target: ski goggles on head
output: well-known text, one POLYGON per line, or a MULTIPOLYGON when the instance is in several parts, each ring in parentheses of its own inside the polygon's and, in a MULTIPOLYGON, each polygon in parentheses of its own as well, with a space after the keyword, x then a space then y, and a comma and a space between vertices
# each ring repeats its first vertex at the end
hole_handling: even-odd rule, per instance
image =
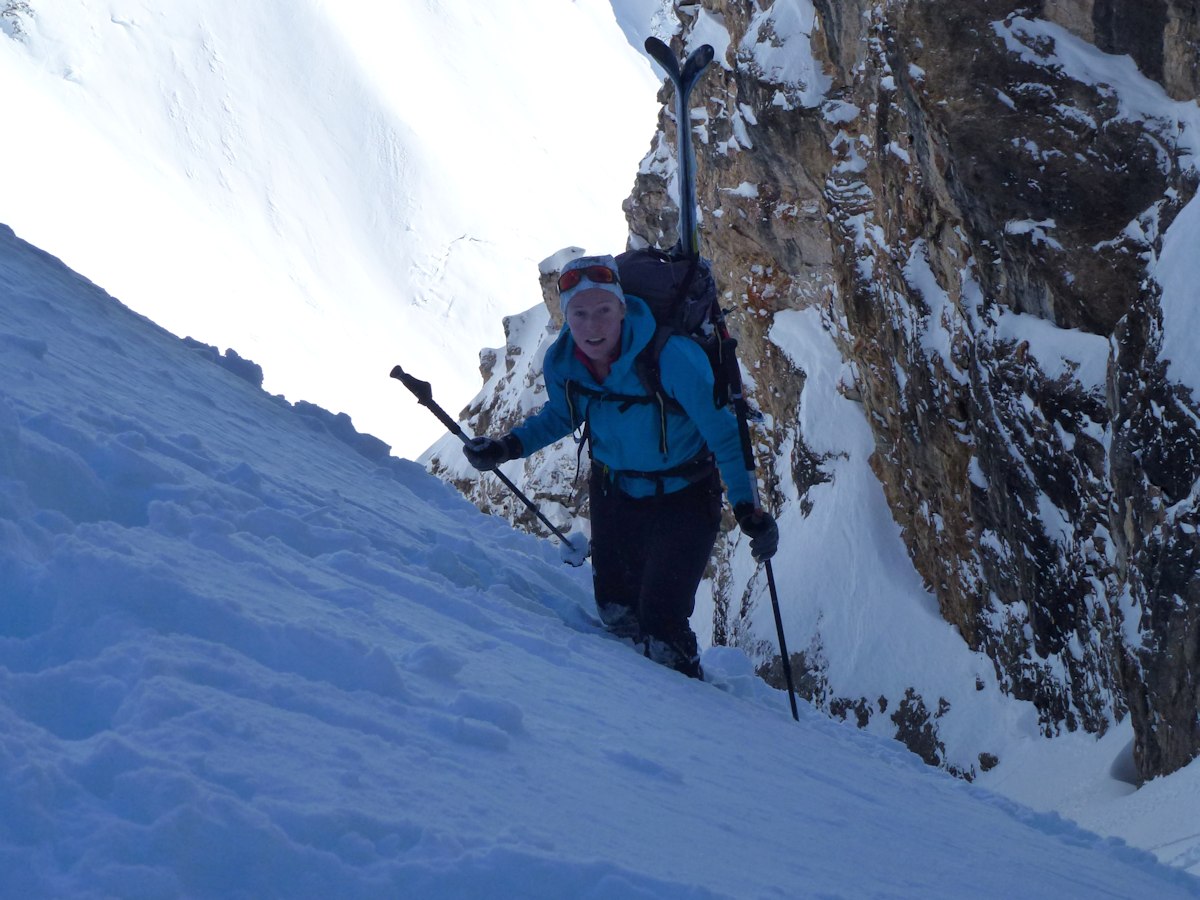
POLYGON ((584 277, 595 284, 619 284, 619 279, 616 272, 606 266, 600 265, 592 265, 569 270, 562 273, 558 280, 558 287, 560 292, 568 291, 576 287, 584 277))

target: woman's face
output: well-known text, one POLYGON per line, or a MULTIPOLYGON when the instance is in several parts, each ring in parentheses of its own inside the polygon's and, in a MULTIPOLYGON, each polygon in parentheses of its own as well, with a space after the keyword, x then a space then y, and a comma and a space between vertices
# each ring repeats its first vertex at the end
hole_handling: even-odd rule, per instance
POLYGON ((566 321, 576 345, 589 359, 599 362, 608 362, 615 356, 620 344, 625 308, 618 298, 606 290, 586 290, 575 295, 568 304, 566 321))

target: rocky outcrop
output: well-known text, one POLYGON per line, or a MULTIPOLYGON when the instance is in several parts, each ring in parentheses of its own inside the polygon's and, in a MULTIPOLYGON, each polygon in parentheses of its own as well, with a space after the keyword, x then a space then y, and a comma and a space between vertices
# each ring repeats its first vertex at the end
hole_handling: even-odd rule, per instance
MULTIPOLYGON (((761 271, 768 291, 749 281, 743 307, 774 310, 814 302, 827 303, 877 441, 873 463, 918 570, 968 644, 988 653, 1009 691, 1036 704, 1047 734, 1064 727, 1101 731, 1130 709, 1138 735, 1135 753, 1143 778, 1176 768, 1200 751, 1197 731, 1195 573, 1196 404, 1189 391, 1168 381, 1154 341, 1158 298, 1147 270, 1173 217, 1195 193, 1195 175, 1179 145, 1179 124, 1155 108, 1131 109, 1119 86, 1096 83, 1068 32, 1032 19, 1028 5, 975 2, 864 4, 818 2, 811 43, 830 82, 819 103, 802 109, 767 103, 773 87, 735 56, 710 100, 704 200, 721 218, 708 220, 708 248, 733 271, 761 271), (739 125, 727 110, 751 111, 754 153, 731 155, 719 149, 739 125), (751 184, 755 205, 744 204, 731 224, 724 188, 742 182, 751 184), (1069 335, 1070 361, 1058 350, 1069 335)), ((1198 26, 1195 4, 1049 3, 1043 13, 1106 50, 1131 53, 1143 77, 1159 82, 1172 97, 1196 97, 1195 55, 1178 42, 1198 26)), ((706 3, 703 8, 729 28, 732 48, 745 46, 745 4, 706 3)), ((770 373, 771 396, 790 404, 797 379, 784 370, 770 373)), ((749 328, 746 343, 771 360, 759 329, 749 328)))
MULTIPOLYGON (((1162 351, 1163 303, 1152 270, 1172 221, 1197 192, 1191 128, 1200 85, 1195 48, 1200 31, 1200 5, 1194 0, 958 0, 954 3, 778 0, 758 3, 708 0, 679 5, 678 51, 691 33, 728 36, 701 88, 703 113, 695 113, 703 244, 723 282, 756 402, 774 423, 761 473, 777 505, 827 478, 822 458, 805 444, 796 413, 807 377, 768 338, 779 311, 818 307, 853 376, 845 391, 860 401, 876 442, 872 463, 915 568, 967 645, 987 655, 1004 690, 1035 705, 1045 734, 1080 728, 1099 733, 1129 713, 1136 729, 1135 758, 1142 779, 1172 771, 1200 753, 1200 588, 1197 531, 1200 461, 1200 407, 1189 387, 1172 382, 1162 351)), ((794 658, 811 699, 843 718, 887 715, 922 757, 939 764, 937 721, 946 707, 937 697, 843 698, 824 677, 820 652, 794 658)), ((671 244, 672 121, 666 112, 626 208, 634 241, 671 244)), ((715 562, 716 640, 747 642, 755 607, 733 586, 724 555, 715 562)))

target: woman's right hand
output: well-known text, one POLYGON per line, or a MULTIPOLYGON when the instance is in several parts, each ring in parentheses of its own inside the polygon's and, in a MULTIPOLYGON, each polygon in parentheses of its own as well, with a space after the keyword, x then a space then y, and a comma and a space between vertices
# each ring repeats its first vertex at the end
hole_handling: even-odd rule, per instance
POLYGON ((498 439, 485 436, 474 437, 464 443, 463 452, 469 464, 478 470, 485 471, 493 470, 503 463, 524 455, 519 439, 510 433, 498 439))

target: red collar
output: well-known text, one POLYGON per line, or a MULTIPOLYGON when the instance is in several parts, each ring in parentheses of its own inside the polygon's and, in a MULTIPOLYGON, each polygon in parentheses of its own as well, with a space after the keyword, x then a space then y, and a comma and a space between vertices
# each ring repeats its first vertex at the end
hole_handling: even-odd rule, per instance
MULTIPOLYGON (((601 383, 606 376, 601 376, 595 366, 595 362, 585 355, 577 343, 574 347, 574 352, 575 358, 581 362, 592 376, 597 383, 601 383)), ((618 359, 620 355, 620 348, 619 345, 611 356, 609 361, 610 365, 618 359)))

